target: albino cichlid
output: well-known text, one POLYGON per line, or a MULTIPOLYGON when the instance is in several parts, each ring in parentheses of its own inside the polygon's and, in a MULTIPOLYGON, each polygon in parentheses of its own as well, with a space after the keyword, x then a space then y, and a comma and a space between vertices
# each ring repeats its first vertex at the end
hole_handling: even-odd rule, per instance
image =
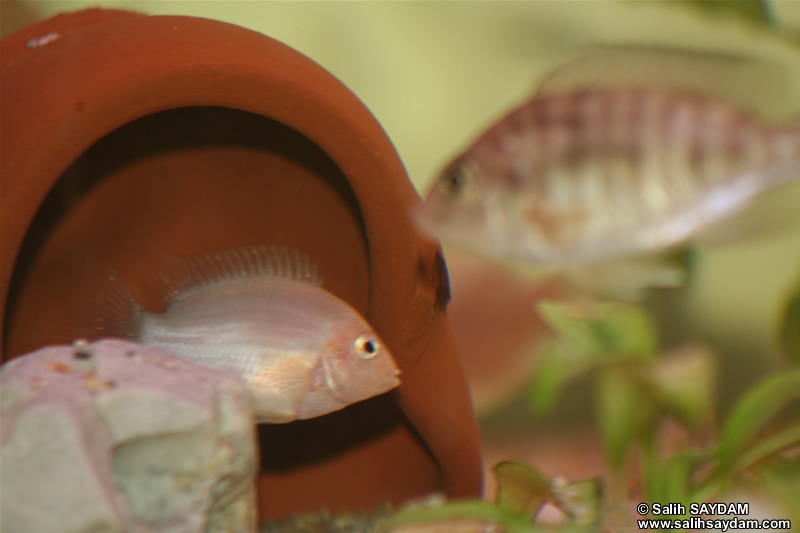
MULTIPOLYGON (((648 64, 649 72, 659 72, 660 60, 673 66, 683 63, 706 64, 717 60, 735 68, 752 66, 745 58, 657 49, 653 52, 621 49, 615 55, 607 49, 554 72, 544 83, 535 96, 488 129, 441 173, 415 217, 421 228, 446 242, 491 255, 555 267, 572 268, 661 252, 684 243, 739 212, 763 192, 800 178, 800 123, 775 124, 759 117, 735 98, 726 100, 688 82, 700 79, 691 73, 662 75, 660 81, 649 75, 636 78, 635 66, 648 64), (617 82, 609 57, 622 54, 628 76, 617 82), (626 57, 645 61, 624 61, 626 57)), ((736 83, 722 77, 717 84, 736 83)))
POLYGON ((173 264, 166 274, 172 293, 165 313, 147 312, 120 280, 103 296, 97 328, 105 335, 130 337, 148 345, 156 346, 200 364, 239 375, 244 379, 251 394, 258 423, 279 423, 320 416, 385 392, 399 385, 399 371, 389 351, 369 324, 349 305, 322 288, 316 270, 306 257, 295 251, 254 246, 226 250, 173 264))

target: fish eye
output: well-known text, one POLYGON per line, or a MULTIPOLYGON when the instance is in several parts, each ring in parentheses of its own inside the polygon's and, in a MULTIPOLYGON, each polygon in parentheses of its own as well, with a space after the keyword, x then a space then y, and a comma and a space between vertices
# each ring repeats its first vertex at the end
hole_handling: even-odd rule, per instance
POLYGON ((368 360, 374 358, 378 353, 380 349, 380 345, 376 338, 369 334, 362 334, 354 341, 354 351, 360 358, 368 360))
POLYGON ((445 196, 453 198, 468 199, 474 195, 477 191, 479 178, 477 165, 474 162, 461 160, 444 171, 438 181, 439 188, 445 196))

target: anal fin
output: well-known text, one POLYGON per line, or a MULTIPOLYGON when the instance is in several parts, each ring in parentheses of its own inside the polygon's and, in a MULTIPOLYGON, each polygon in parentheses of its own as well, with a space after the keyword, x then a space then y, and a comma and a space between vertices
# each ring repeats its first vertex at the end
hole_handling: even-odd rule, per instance
POLYGON ((564 275, 568 282, 577 287, 593 294, 623 301, 643 301, 649 288, 675 288, 683 285, 687 278, 687 269, 665 257, 657 256, 642 256, 626 259, 622 259, 611 262, 577 266, 566 269, 564 275))

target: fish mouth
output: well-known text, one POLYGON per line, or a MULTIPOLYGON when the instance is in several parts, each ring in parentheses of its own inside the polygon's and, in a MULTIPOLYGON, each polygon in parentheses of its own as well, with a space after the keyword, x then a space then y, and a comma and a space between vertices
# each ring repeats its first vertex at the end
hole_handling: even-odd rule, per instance
POLYGON ((380 375, 366 387, 359 390, 358 393, 354 394, 350 398, 346 398, 349 392, 356 392, 345 390, 331 390, 331 394, 342 401, 353 402, 351 403, 359 402, 390 391, 402 384, 402 380, 400 379, 401 371, 395 364, 392 358, 387 364, 391 366, 386 369, 381 369, 380 375))
POLYGON ((385 373, 385 377, 383 381, 385 388, 379 394, 387 392, 397 387, 403 383, 399 376, 403 373, 397 366, 392 356, 387 354, 388 356, 388 363, 390 367, 389 371, 385 373))
POLYGON ((399 369, 395 368, 394 372, 389 375, 387 381, 391 383, 387 389, 387 391, 395 388, 399 386, 402 382, 402 381, 399 377, 402 373, 399 369))

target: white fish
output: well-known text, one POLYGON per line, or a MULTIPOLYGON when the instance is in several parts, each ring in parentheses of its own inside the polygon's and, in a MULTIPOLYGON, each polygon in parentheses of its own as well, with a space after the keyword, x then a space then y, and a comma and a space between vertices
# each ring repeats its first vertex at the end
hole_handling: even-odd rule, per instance
MULTIPOLYGON (((742 108, 693 88, 634 82, 576 84, 582 70, 593 65, 591 54, 580 63, 553 76, 535 96, 491 127, 441 173, 415 217, 421 229, 447 242, 487 254, 568 269, 661 252, 684 243, 723 220, 740 212, 764 191, 800 178, 800 123, 773 124, 742 108)), ((682 57, 660 50, 654 59, 682 57)), ((597 79, 612 72, 595 67, 597 79)))
POLYGON ((257 423, 280 423, 320 416, 385 392, 399 385, 399 371, 388 349, 365 319, 346 303, 322 288, 316 270, 305 256, 282 249, 259 247, 242 247, 191 259, 181 264, 175 262, 166 275, 172 289, 166 313, 147 312, 121 281, 99 299, 101 310, 95 334, 130 337, 148 345, 156 346, 200 364, 240 375, 251 392, 257 423))

